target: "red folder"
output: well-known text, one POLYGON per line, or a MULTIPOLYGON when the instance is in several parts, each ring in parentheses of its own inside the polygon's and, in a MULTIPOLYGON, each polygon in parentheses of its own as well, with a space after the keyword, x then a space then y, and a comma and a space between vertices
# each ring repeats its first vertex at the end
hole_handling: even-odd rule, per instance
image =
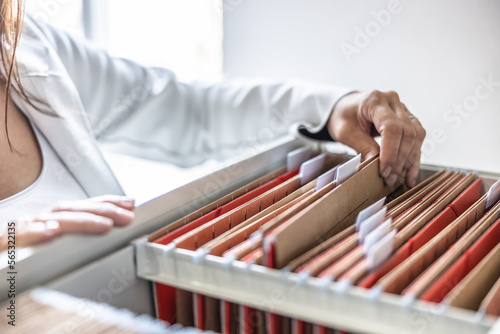
POLYGON ((224 214, 229 212, 268 191, 298 174, 298 169, 279 176, 263 185, 256 188, 211 212, 206 214, 199 218, 161 237, 154 241, 156 243, 165 245, 171 242, 178 237, 224 214))
POLYGON ((229 334, 231 333, 232 323, 235 315, 232 311, 233 307, 233 303, 232 303, 228 301, 221 301, 222 305, 221 316, 222 314, 222 333, 225 334, 229 334))
POLYGON ((427 291, 422 294, 421 299, 426 301, 430 301, 438 303, 442 301, 447 294, 494 248, 500 241, 500 218, 459 258, 427 291))
MULTIPOLYGON (((272 180, 254 189, 243 195, 207 214, 155 240, 154 243, 166 245, 170 243, 177 238, 190 231, 230 211, 260 195, 298 174, 299 170, 297 169, 279 176, 272 180)), ((175 305, 176 303, 176 292, 174 287, 168 286, 163 284, 155 283, 156 289, 157 306, 158 318, 171 324, 175 323, 176 315, 175 305)))
POLYGON ((481 185, 482 181, 479 177, 437 216, 428 224, 423 228, 404 245, 386 262, 380 267, 370 274, 359 283, 359 287, 370 288, 374 286, 378 280, 388 273, 412 254, 429 241, 437 234, 455 219, 457 218, 481 197, 481 185))
POLYGON ((197 294, 193 294, 195 299, 194 308, 195 306, 196 310, 194 313, 196 318, 195 319, 195 327, 201 330, 204 330, 205 318, 205 299, 204 295, 197 294))

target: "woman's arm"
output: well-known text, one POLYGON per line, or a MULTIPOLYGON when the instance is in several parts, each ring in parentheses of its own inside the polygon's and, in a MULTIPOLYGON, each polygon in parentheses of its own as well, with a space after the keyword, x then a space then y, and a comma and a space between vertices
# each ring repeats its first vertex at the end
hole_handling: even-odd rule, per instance
POLYGON ((350 90, 327 86, 292 82, 278 83, 248 81, 230 81, 209 85, 184 83, 177 80, 172 72, 165 69, 144 67, 127 60, 110 57, 105 51, 91 46, 47 25, 36 23, 30 20, 28 24, 38 31, 55 50, 77 89, 96 137, 103 143, 110 145, 117 151, 151 159, 167 161, 186 166, 197 164, 225 150, 256 144, 288 132, 290 125, 297 123, 307 123, 300 133, 310 137, 333 138, 352 147, 367 156, 377 153, 379 149, 372 136, 382 136, 381 159, 381 173, 388 183, 393 183, 401 172, 407 171, 407 184, 414 185, 420 164, 420 148, 426 133, 420 123, 407 109, 395 92, 380 92, 354 93, 350 90))
POLYGON ((350 90, 315 84, 231 80, 210 85, 195 83, 189 84, 179 81, 171 71, 158 68, 146 68, 128 60, 111 57, 103 50, 94 47, 85 42, 76 40, 67 34, 42 23, 35 23, 30 20, 27 25, 34 26, 55 50, 76 87, 86 111, 96 137, 103 143, 112 144, 121 151, 146 158, 169 161, 182 165, 194 165, 223 150, 260 142, 287 133, 291 124, 304 122, 316 127, 316 131, 325 126, 329 116, 336 102, 350 90))

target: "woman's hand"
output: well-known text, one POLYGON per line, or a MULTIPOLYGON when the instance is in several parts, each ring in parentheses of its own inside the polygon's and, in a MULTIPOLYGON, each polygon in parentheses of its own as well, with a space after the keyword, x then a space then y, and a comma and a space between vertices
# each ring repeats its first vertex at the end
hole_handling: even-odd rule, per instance
POLYGON ((373 92, 355 93, 349 94, 340 100, 335 107, 328 124, 328 129, 331 137, 335 140, 353 148, 366 159, 380 152, 380 171, 387 184, 394 184, 400 174, 406 171, 406 184, 411 187, 415 185, 420 166, 421 146, 425 137, 426 133, 418 119, 412 115, 400 100, 398 94, 394 92, 387 92, 371 91, 373 92), (372 137, 381 136, 381 147, 372 137))
MULTIPOLYGON (((26 217, 16 221, 16 246, 25 247, 49 241, 63 234, 104 234, 110 231, 113 226, 127 226, 133 221, 134 215, 132 211, 135 206, 134 201, 126 197, 113 195, 108 195, 77 201, 60 202, 54 206, 34 216, 26 217)), ((7 237, 4 235, 0 241, 0 251, 7 249, 7 237)))

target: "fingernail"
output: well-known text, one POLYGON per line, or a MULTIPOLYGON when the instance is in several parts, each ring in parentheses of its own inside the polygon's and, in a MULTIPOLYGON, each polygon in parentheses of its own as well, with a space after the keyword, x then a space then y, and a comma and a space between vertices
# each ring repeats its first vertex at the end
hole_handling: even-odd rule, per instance
POLYGON ((34 222, 30 224, 29 227, 30 230, 36 233, 40 233, 46 231, 46 226, 44 222, 34 222))
POLYGON ((125 199, 119 201, 120 205, 130 207, 134 207, 135 205, 135 200, 133 199, 127 199, 129 198, 125 199))
POLYGON ((385 168, 382 173, 382 177, 385 179, 389 176, 392 170, 392 168, 388 166, 388 167, 385 168))
POLYGON ((98 217, 95 219, 95 223, 102 226, 112 226, 113 224, 113 220, 108 218, 102 217, 98 217))
POLYGON ((58 235, 62 232, 60 228, 60 225, 58 221, 46 221, 45 224, 45 229, 44 233, 49 239, 58 235))
POLYGON ((117 214, 123 216, 125 216, 127 218, 133 219, 135 215, 134 214, 134 213, 128 210, 121 208, 117 208, 116 211, 117 214))
POLYGON ((46 221, 45 224, 47 230, 58 230, 60 226, 59 222, 54 220, 49 220, 51 221, 46 221))
POLYGON ((415 186, 416 184, 416 179, 411 179, 409 182, 408 186, 411 188, 415 186))
POLYGON ((390 175, 386 180, 386 183, 389 185, 393 185, 396 181, 398 176, 395 174, 390 175))
POLYGON ((105 233, 112 229, 113 223, 114 222, 110 219, 108 219, 103 217, 102 219, 98 218, 95 221, 96 224, 94 228, 91 232, 92 233, 97 233, 97 234, 101 233, 105 233))

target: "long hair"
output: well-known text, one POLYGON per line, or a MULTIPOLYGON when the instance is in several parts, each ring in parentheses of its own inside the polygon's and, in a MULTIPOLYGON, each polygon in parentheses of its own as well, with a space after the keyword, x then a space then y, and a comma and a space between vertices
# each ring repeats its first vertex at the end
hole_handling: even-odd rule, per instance
POLYGON ((5 113, 4 117, 6 134, 9 147, 12 152, 13 148, 9 136, 7 124, 8 118, 8 109, 10 98, 10 91, 13 81, 15 81, 23 96, 27 96, 25 95, 19 80, 15 58, 17 48, 21 34, 24 14, 25 0, 0 0, 0 61, 6 75, 5 79, 5 102, 4 109, 5 113))

